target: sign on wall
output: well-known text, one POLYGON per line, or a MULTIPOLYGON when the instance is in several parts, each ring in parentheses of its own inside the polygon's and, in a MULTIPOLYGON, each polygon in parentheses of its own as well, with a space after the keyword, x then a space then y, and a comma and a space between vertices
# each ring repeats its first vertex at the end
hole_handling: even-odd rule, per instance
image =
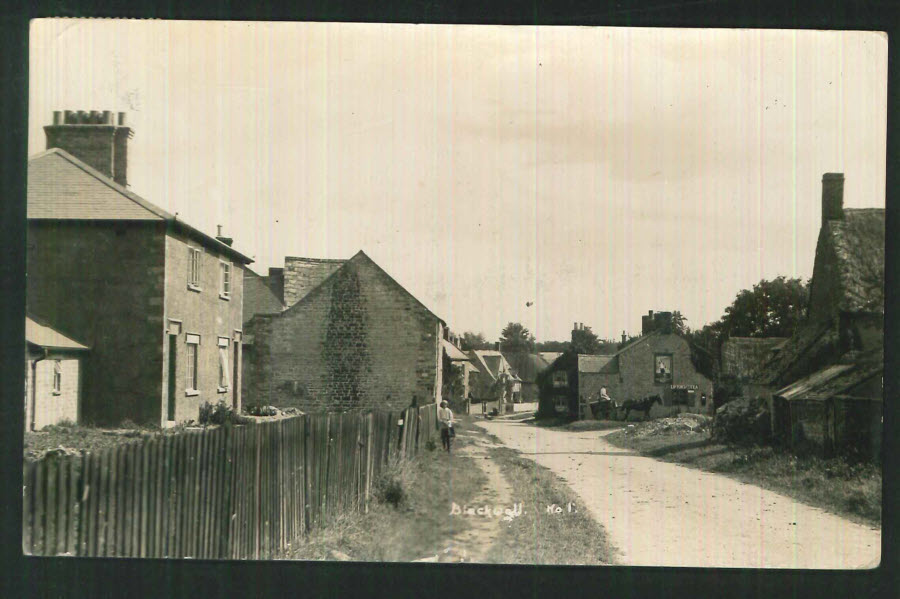
POLYGON ((671 383, 673 378, 672 371, 672 354, 655 354, 654 359, 654 381, 657 383, 671 383))

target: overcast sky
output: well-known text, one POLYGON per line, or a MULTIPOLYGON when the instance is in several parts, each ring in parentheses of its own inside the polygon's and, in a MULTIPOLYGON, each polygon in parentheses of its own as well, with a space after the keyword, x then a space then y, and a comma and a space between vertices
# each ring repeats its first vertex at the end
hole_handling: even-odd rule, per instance
POLYGON ((575 320, 605 337, 640 333, 640 316, 650 310, 681 310, 692 329, 719 318, 739 290, 776 275, 810 277, 820 219, 821 177, 824 172, 845 172, 845 207, 883 207, 885 182, 887 39, 879 33, 794 31, 70 20, 35 20, 31 28, 29 155, 45 150, 44 127, 55 110, 125 110, 135 133, 129 148, 129 183, 133 191, 212 235, 220 223, 261 274, 290 256, 347 258, 362 249, 458 332, 477 331, 494 340, 508 321, 521 321, 542 340, 566 340, 575 320))

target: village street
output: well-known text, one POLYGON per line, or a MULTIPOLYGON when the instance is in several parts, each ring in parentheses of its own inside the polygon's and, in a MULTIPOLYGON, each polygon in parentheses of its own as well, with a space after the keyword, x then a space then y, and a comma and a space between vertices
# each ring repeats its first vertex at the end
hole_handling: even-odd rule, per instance
POLYGON ((596 521, 605 528, 613 545, 619 550, 618 563, 624 565, 712 567, 844 569, 876 567, 880 560, 881 532, 800 503, 793 499, 722 476, 644 457, 611 445, 603 437, 613 431, 566 432, 542 429, 526 423, 501 419, 477 424, 509 446, 563 477, 578 496, 572 499, 589 510, 596 521))

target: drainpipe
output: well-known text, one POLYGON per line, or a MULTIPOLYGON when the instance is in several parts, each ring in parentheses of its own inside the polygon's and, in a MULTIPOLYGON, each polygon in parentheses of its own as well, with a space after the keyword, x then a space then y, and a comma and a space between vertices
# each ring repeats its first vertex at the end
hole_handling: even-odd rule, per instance
POLYGON ((32 387, 31 412, 29 426, 29 431, 34 431, 35 423, 36 399, 37 384, 36 377, 37 363, 41 361, 46 360, 49 356, 49 348, 43 348, 43 356, 35 360, 32 364, 32 387))

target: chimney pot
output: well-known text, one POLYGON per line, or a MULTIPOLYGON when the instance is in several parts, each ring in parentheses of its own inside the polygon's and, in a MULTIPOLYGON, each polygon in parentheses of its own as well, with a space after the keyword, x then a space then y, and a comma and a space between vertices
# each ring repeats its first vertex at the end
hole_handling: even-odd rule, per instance
POLYGON ((88 118, 88 114, 86 111, 80 110, 78 111, 77 112, 77 122, 80 124, 84 124, 87 122, 88 118))
POLYGON ((118 112, 118 126, 126 126, 126 113, 124 112, 118 112))
POLYGON ((843 211, 843 197, 844 175, 841 173, 824 173, 822 180, 822 224, 830 220, 843 220, 844 216, 843 211))
POLYGON ((90 114, 90 122, 93 124, 99 124, 102 122, 101 119, 101 113, 98 111, 91 111, 90 114))
POLYGON ((103 111, 102 116, 102 123, 108 125, 112 125, 114 124, 112 114, 112 112, 107 110, 108 111, 103 111))
POLYGON ((217 225, 217 236, 221 236, 222 234, 222 225, 218 224, 220 225, 217 225))
POLYGON ((54 111, 53 114, 53 124, 55 125, 59 125, 63 123, 63 115, 62 111, 54 111))

